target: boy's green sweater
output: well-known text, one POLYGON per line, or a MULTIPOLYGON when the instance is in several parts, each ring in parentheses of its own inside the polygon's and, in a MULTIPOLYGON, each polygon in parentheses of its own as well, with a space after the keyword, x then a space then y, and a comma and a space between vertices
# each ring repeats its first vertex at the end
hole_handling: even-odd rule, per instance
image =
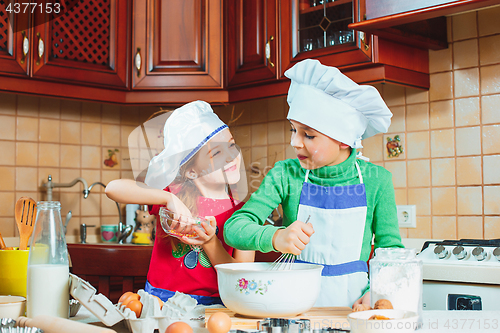
MULTIPOLYGON (((224 237, 227 244, 235 248, 245 250, 257 250, 263 252, 274 251, 272 239, 277 227, 270 225, 264 225, 265 220, 280 203, 283 209, 283 226, 285 227, 297 220, 299 201, 306 170, 301 167, 298 159, 289 159, 276 163, 263 180, 259 188, 242 208, 234 213, 230 219, 226 221, 224 228, 224 237)), ((310 171, 309 182, 325 186, 340 186, 351 185, 360 183, 355 165, 356 160, 360 167, 366 189, 367 205, 367 214, 360 260, 367 261, 370 255, 373 234, 375 248, 382 247, 403 247, 399 231, 392 178, 391 173, 384 168, 365 161, 356 159, 356 150, 353 148, 348 159, 337 165, 324 167, 310 171)))

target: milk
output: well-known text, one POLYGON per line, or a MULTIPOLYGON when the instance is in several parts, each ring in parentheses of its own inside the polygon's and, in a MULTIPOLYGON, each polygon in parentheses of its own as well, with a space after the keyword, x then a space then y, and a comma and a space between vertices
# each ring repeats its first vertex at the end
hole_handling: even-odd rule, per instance
POLYGON ((27 316, 32 318, 38 315, 49 315, 64 318, 69 318, 69 268, 67 265, 47 264, 40 264, 36 265, 29 265, 27 275, 27 316))

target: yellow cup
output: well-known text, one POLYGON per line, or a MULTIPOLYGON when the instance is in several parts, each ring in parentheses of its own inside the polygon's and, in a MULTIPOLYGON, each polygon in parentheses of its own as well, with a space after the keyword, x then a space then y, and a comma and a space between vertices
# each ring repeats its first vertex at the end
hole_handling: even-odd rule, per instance
POLYGON ((27 279, 27 269, 29 250, 22 250, 0 250, 0 295, 9 295, 26 297, 27 279))

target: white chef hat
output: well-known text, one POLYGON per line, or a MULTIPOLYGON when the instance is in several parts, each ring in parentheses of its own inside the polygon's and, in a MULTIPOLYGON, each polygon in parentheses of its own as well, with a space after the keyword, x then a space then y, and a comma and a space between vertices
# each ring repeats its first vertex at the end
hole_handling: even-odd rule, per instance
POLYGON ((285 76, 291 79, 291 83, 288 94, 287 101, 290 107, 287 118, 297 121, 353 148, 362 148, 361 140, 382 132, 387 132, 392 115, 376 88, 366 85, 358 85, 334 67, 322 65, 318 60, 307 59, 298 63, 285 72, 285 76))
POLYGON ((163 133, 164 150, 150 160, 144 183, 152 187, 162 189, 171 184, 178 174, 180 167, 192 157, 212 138, 217 134, 229 126, 223 123, 213 111, 210 105, 203 101, 194 101, 174 110, 165 122, 163 133))

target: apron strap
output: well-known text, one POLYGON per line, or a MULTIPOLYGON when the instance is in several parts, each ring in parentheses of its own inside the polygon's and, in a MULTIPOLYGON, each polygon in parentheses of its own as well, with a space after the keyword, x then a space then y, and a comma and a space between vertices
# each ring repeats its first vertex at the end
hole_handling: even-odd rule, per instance
POLYGON ((308 169, 306 169, 306 173, 304 182, 308 182, 308 178, 310 170, 308 169))
POLYGON ((356 160, 355 164, 358 172, 358 175, 360 180, 360 184, 363 184, 363 179, 360 168, 356 160))
MULTIPOLYGON (((323 276, 338 276, 350 274, 360 272, 368 273, 368 267, 366 262, 361 260, 358 260, 350 262, 335 265, 317 264, 324 267, 321 274, 323 276)), ((296 259, 295 262, 298 263, 305 263, 316 264, 318 263, 314 263, 296 259)))

